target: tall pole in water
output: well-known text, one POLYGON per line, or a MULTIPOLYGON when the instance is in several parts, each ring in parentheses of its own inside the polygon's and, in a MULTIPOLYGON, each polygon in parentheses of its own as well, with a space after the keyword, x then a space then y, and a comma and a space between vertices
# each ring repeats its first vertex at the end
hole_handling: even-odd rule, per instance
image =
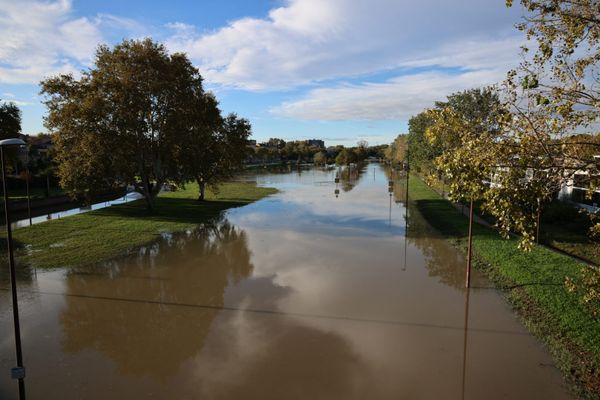
POLYGON ((405 222, 404 243, 404 265, 402 269, 404 271, 406 271, 407 263, 407 246, 408 226, 408 205, 409 204, 405 203, 405 222))
POLYGON ((404 206, 405 208, 405 223, 404 246, 404 266, 403 270, 406 270, 407 260, 407 246, 408 224, 408 203, 409 181, 410 168, 409 159, 409 150, 407 147, 406 154, 406 166, 405 171, 406 175, 405 202, 404 206))
POLYGON ((470 289, 467 287, 465 297, 465 308, 464 325, 463 348, 463 355, 462 378, 462 394, 461 398, 464 399, 466 390, 466 376, 467 354, 468 332, 469 308, 469 301, 470 289))
POLYGON ((389 225, 391 228, 391 221, 392 203, 392 193, 390 190, 389 197, 389 225))
POLYGON ((25 143, 19 139, 6 139, 0 142, 0 160, 1 164, 4 196, 4 203, 5 219, 7 235, 7 247, 9 259, 10 278, 11 282, 12 302, 14 326, 17 367, 11 370, 12 379, 18 379, 19 395, 19 400, 25 400, 25 387, 24 383, 25 373, 25 369, 23 365, 19 317, 15 267, 12 246, 12 233, 9 209, 9 205, 6 181, 5 160, 4 147, 8 145, 19 145, 25 143))
POLYGON ((29 220, 29 224, 31 227, 32 223, 31 209, 30 194, 30 185, 29 158, 29 149, 27 149, 27 155, 26 176, 26 187, 28 215, 29 220))
POLYGON ((410 165, 409 154, 409 150, 407 147, 406 156, 406 193, 405 206, 408 207, 408 199, 409 183, 410 165))

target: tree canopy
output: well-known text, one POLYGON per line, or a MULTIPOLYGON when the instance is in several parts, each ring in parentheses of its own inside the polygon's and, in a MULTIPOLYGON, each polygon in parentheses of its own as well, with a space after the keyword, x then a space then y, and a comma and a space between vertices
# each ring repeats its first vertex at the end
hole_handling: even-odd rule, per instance
POLYGON ((397 165, 405 161, 406 157, 407 147, 407 134, 401 134, 396 137, 396 139, 385 149, 384 153, 385 159, 393 165, 397 165))
POLYGON ((215 184, 219 176, 228 176, 237 163, 237 152, 240 147, 245 148, 249 127, 244 121, 246 132, 241 135, 232 125, 232 120, 221 118, 216 100, 203 90, 201 74, 182 53, 169 54, 164 46, 149 39, 140 41, 127 40, 111 48, 101 45, 96 52, 95 67, 83 72, 78 80, 70 74, 53 77, 42 82, 42 91, 49 112, 45 122, 48 129, 54 133, 55 152, 61 184, 73 193, 85 193, 89 195, 107 188, 129 185, 144 196, 149 210, 153 210, 155 198, 165 184, 182 185, 190 179, 202 178, 205 183, 215 184))
POLYGON ((426 133, 429 144, 440 153, 433 160, 437 170, 441 172, 444 178, 449 184, 449 194, 451 198, 474 200, 480 198, 487 189, 487 185, 496 165, 494 150, 497 138, 501 131, 501 123, 505 117, 505 113, 497 93, 491 88, 483 88, 464 91, 450 95, 447 102, 440 102, 436 103, 437 108, 427 111, 425 118, 429 123, 426 133), (486 142, 486 146, 480 145, 486 142))
POLYGON ((0 102, 0 140, 9 138, 13 138, 18 137, 21 133, 21 111, 15 103, 11 102, 0 102))

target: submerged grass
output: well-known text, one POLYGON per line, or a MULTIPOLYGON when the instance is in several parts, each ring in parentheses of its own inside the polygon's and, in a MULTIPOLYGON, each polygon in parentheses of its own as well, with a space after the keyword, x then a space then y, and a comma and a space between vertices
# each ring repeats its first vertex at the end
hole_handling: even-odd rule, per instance
POLYGON ((32 265, 38 268, 47 268, 80 265, 108 259, 125 253, 130 250, 155 240, 163 233, 181 231, 207 221, 228 209, 245 205, 276 192, 276 189, 259 187, 252 183, 229 182, 220 186, 218 192, 207 190, 205 202, 196 201, 198 190, 197 184, 188 184, 185 189, 174 192, 162 193, 156 200, 156 208, 153 214, 148 214, 144 200, 139 200, 60 219, 54 220, 15 230, 13 234, 17 249, 17 262, 32 265))
MULTIPOLYGON (((482 269, 506 294, 529 330, 544 341, 560 368, 579 396, 596 399, 600 397, 600 318, 585 305, 578 296, 568 291, 564 285, 565 277, 576 277, 582 265, 579 261, 537 245, 529 253, 517 249, 518 239, 504 239, 493 229, 475 224, 473 238, 477 267, 482 269)), ((411 179, 409 191, 411 199, 425 219, 445 237, 464 250, 468 229, 468 220, 447 201, 418 179, 411 179)))

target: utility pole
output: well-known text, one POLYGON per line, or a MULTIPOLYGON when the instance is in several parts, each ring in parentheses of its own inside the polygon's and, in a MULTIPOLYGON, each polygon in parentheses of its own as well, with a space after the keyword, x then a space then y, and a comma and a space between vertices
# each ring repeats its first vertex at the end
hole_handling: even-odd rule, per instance
POLYGON ((21 340, 16 279, 16 275, 12 244, 12 234, 7 187, 6 171, 5 170, 5 156, 4 147, 8 146, 21 145, 25 144, 21 139, 5 139, 0 142, 0 160, 1 164, 4 196, 4 207, 7 238, 7 248, 8 252, 11 287, 13 316, 15 337, 15 342, 17 367, 11 369, 11 375, 13 379, 18 379, 19 395, 19 400, 25 400, 25 386, 24 382, 25 374, 25 370, 23 363, 21 340))
POLYGON ((472 255, 472 237, 473 215, 473 199, 471 198, 470 202, 469 223, 468 246, 467 262, 466 277, 466 288, 470 288, 471 273, 472 255))
POLYGON ((539 198, 537 200, 537 212, 536 231, 537 229, 536 236, 536 243, 539 244, 540 242, 540 220, 541 206, 541 202, 539 198))
POLYGON ((29 220, 29 224, 31 227, 32 223, 31 209, 30 192, 30 182, 29 161, 30 163, 29 156, 29 149, 27 149, 27 155, 26 176, 26 187, 28 215, 29 220))
POLYGON ((410 164, 409 154, 409 150, 407 147, 406 156, 406 192, 405 207, 408 207, 408 198, 409 184, 410 164))

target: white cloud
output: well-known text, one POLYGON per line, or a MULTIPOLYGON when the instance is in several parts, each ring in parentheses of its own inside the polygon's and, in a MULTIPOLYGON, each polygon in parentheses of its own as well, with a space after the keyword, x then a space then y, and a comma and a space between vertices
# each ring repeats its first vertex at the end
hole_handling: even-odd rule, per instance
MULTIPOLYGON (((158 35, 166 38, 168 49, 175 51, 185 51, 200 69, 208 84, 215 90, 231 87, 254 91, 281 90, 311 85, 312 90, 299 99, 293 99, 271 110, 280 116, 314 120, 405 119, 454 91, 496 82, 502 79, 506 70, 515 65, 521 38, 512 25, 519 20, 521 10, 517 7, 506 9, 502 0, 462 0, 453 2, 436 0, 352 0, 285 0, 282 6, 271 10, 265 18, 244 18, 232 21, 222 28, 207 32, 196 26, 177 22, 165 24, 167 31, 158 35), (375 73, 387 73, 404 69, 403 74, 379 83, 367 81, 375 73), (440 67, 451 68, 452 72, 440 72, 440 67), (333 83, 343 80, 360 83, 333 83), (418 72, 410 72, 410 68, 418 68, 418 72)), ((98 42, 114 43, 125 37, 140 37, 148 35, 148 28, 133 20, 112 15, 74 16, 71 0, 0 0, 0 83, 37 83, 46 76, 66 72, 76 72, 91 64, 98 42)))
MULTIPOLYGON (((213 32, 201 34, 187 24, 170 24, 175 33, 167 42, 172 50, 185 51, 198 65, 209 82, 251 90, 265 90, 289 88, 326 80, 363 75, 409 65, 422 65, 436 63, 450 64, 463 67, 467 64, 486 65, 496 62, 492 49, 477 49, 475 44, 487 41, 501 42, 500 38, 513 32, 512 24, 519 19, 519 8, 506 9, 502 0, 464 0, 456 2, 442 2, 438 0, 405 1, 393 0, 355 0, 350 3, 344 0, 289 0, 284 7, 273 9, 265 19, 247 18, 234 21, 227 26, 213 32), (458 42, 465 43, 469 38, 473 46, 469 49, 455 48, 460 53, 455 55, 448 53, 445 59, 439 59, 436 50, 450 49, 458 42)), ((507 39, 503 45, 508 46, 515 43, 507 39)))
POLYGON ((433 49, 401 62, 404 67, 423 67, 425 72, 413 73, 397 76, 382 83, 342 84, 333 87, 313 89, 303 98, 286 102, 270 111, 276 115, 304 120, 340 121, 345 120, 405 120, 427 108, 432 107, 435 101, 443 101, 447 95, 462 90, 496 84, 504 80, 509 69, 516 67, 520 58, 519 49, 523 42, 522 38, 516 36, 503 39, 458 41, 433 49))
POLYGON ((383 83, 369 83, 354 85, 347 84, 331 88, 321 88, 310 91, 304 98, 284 103, 271 111, 275 114, 282 116, 305 120, 322 120, 331 121, 354 120, 406 120, 411 116, 416 114, 433 105, 435 101, 444 100, 446 95, 469 88, 483 86, 496 83, 504 77, 504 70, 494 69, 453 74, 440 72, 427 72, 396 77, 383 83))
POLYGON ((62 0, 46 2, 30 0, 0 0, 0 65, 0 82, 13 84, 26 83, 37 83, 46 76, 68 72, 77 72, 84 65, 89 65, 99 43, 103 41, 102 29, 132 29, 139 26, 131 20, 105 15, 99 15, 92 18, 72 16, 72 0, 62 0))
POLYGON ((33 103, 25 101, 10 99, 12 100, 0 100, 0 103, 13 103, 18 106, 20 107, 32 105, 33 103))

